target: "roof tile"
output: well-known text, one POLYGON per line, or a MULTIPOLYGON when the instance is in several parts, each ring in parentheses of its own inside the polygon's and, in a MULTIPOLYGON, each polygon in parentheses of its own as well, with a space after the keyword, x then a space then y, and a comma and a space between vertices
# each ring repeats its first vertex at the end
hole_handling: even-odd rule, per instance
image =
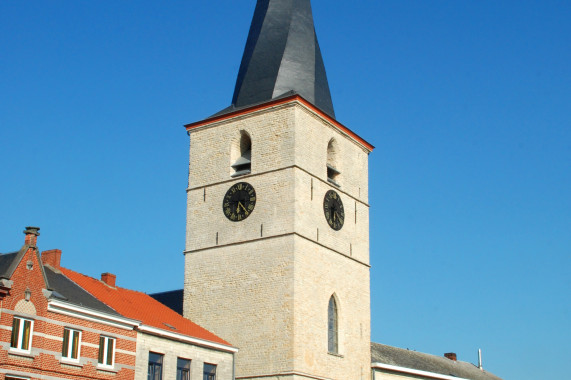
POLYGON ((145 325, 153 327, 169 332, 174 332, 191 337, 230 346, 226 341, 167 307, 145 293, 118 287, 111 287, 99 280, 73 271, 62 267, 61 271, 69 278, 102 302, 112 308, 125 317, 140 321, 145 325))

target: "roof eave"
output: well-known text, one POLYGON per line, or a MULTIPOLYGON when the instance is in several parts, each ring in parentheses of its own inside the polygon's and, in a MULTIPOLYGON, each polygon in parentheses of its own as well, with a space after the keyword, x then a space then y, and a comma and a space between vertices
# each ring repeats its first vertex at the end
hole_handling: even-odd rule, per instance
POLYGON ((138 328, 139 331, 173 340, 177 340, 182 342, 189 343, 199 346, 205 347, 221 351, 232 353, 238 352, 238 349, 228 344, 224 344, 211 341, 199 338, 194 337, 184 334, 168 331, 158 328, 141 324, 138 328))
POLYGON ((419 370, 398 366, 390 365, 378 362, 375 362, 370 366, 374 369, 379 369, 396 372, 409 374, 413 375, 422 376, 432 379, 445 380, 469 380, 469 379, 452 376, 445 375, 432 372, 425 371, 419 370))
POLYGON ((124 317, 120 315, 114 315, 76 305, 68 302, 52 299, 48 299, 48 311, 92 321, 128 330, 132 330, 141 325, 141 322, 136 320, 124 317))
POLYGON ((187 132, 214 123, 230 119, 257 111, 263 110, 269 108, 288 103, 297 102, 301 104, 348 136, 364 148, 369 153, 373 151, 374 146, 329 115, 302 97, 298 93, 290 96, 273 100, 263 103, 239 109, 231 112, 213 116, 203 120, 185 125, 187 132))

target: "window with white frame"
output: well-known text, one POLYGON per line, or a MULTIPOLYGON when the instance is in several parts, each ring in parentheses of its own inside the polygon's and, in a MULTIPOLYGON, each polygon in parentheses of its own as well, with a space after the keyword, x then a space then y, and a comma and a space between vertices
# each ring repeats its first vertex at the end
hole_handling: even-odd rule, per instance
POLYGON ((79 360, 80 355, 81 335, 81 331, 76 330, 65 327, 63 335, 62 354, 62 358, 75 361, 79 360))
POLYGON ((98 363, 103 366, 107 366, 110 367, 114 365, 115 339, 110 337, 104 336, 100 336, 99 345, 98 363))
POLYGON ((14 317, 13 322, 11 339, 11 343, 10 347, 17 350, 25 351, 30 352, 31 348, 31 344, 33 328, 33 320, 18 317, 14 317))

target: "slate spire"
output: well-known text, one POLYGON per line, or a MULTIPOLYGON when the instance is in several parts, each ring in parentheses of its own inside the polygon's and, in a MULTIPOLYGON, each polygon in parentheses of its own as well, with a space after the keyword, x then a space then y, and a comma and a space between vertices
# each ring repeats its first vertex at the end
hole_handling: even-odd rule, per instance
POLYGON ((290 93, 296 93, 332 117, 335 116, 323 60, 315 32, 310 0, 258 0, 251 25, 237 79, 232 102, 232 107, 242 107, 271 100, 290 93))

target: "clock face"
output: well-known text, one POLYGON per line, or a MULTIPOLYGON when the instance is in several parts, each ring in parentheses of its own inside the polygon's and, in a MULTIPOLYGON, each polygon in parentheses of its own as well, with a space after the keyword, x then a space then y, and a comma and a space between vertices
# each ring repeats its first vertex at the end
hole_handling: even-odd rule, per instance
POLYGON ((226 193, 223 199, 223 213, 231 221, 236 222, 244 220, 253 212, 256 201, 256 194, 254 189, 249 183, 244 182, 233 184, 226 193))
POLYGON ((325 195, 324 199, 323 206, 325 217, 328 223, 331 228, 337 231, 341 229, 343 225, 344 221, 344 207, 339 195, 333 190, 329 190, 325 195))

